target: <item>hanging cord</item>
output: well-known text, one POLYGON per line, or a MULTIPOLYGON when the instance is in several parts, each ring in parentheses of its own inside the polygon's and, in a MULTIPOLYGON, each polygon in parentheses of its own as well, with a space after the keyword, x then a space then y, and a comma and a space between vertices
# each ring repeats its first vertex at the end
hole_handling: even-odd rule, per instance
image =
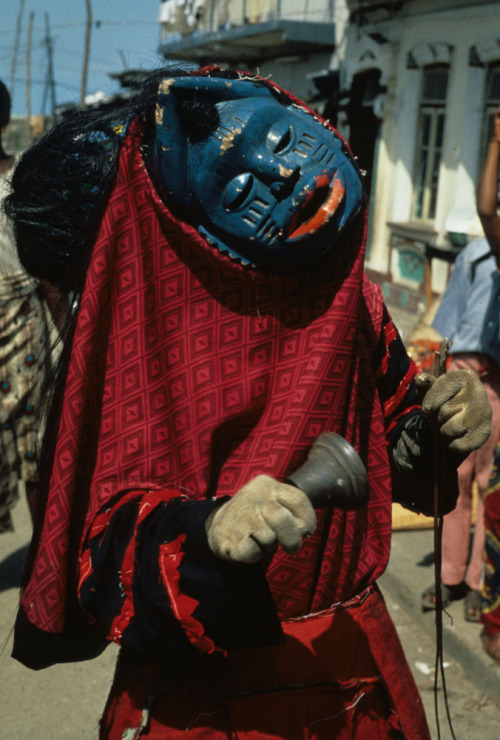
MULTIPOLYGON (((438 703, 439 677, 441 677, 444 701, 448 723, 453 740, 456 740, 450 713, 443 658, 443 612, 442 587, 441 577, 443 516, 439 514, 439 502, 443 500, 445 487, 447 483, 445 479, 445 471, 446 467, 443 463, 442 452, 442 443, 437 425, 433 423, 434 449, 434 497, 433 501, 434 527, 434 559, 435 595, 436 650, 434 684, 434 703, 437 731, 437 740, 441 738, 438 703)), ((432 373, 436 378, 446 373, 446 362, 451 341, 445 338, 441 344, 439 352, 435 352, 435 359, 432 373)))

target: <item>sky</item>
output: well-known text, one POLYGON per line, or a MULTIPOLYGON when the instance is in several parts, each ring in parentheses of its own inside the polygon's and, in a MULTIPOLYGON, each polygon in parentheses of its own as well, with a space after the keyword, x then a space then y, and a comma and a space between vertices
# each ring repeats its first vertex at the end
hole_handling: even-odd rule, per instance
MULTIPOLYGON (((87 10, 86 0, 23 0, 4 0, 0 0, 0 79, 11 88, 13 58, 17 59, 14 78, 12 114, 25 115, 27 111, 27 95, 26 91, 28 34, 30 15, 34 12, 31 51, 31 114, 51 113, 51 94, 47 83, 49 64, 46 24, 48 16, 50 44, 52 48, 53 76, 55 83, 55 100, 57 105, 80 100, 84 57, 87 10), (18 16, 23 5, 18 51, 14 54, 18 16)), ((162 62, 157 52, 160 36, 159 25, 157 21, 160 0, 90 0, 93 20, 86 91, 89 95, 100 91, 109 95, 119 89, 118 82, 109 77, 109 72, 120 72, 127 68, 153 69, 162 62)))

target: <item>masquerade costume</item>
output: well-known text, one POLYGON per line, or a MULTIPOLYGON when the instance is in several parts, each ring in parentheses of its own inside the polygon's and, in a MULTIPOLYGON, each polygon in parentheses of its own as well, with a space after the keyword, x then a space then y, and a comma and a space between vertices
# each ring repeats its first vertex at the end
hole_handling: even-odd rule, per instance
MULTIPOLYGON (((491 435, 482 447, 469 455, 458 470, 459 497, 456 508, 445 517, 443 522, 442 563, 441 573, 443 584, 465 595, 467 590, 478 592, 481 586, 483 567, 483 553, 485 541, 484 516, 484 499, 489 486, 490 469, 496 443, 500 436, 500 353, 499 322, 497 306, 500 295, 500 277, 493 254, 485 238, 471 241, 456 258, 451 277, 433 322, 433 326, 441 335, 452 339, 450 369, 471 368, 478 374, 486 390, 493 412, 491 435), (474 482, 477 487, 476 520, 471 547, 469 542, 472 518, 474 482)), ((474 611, 470 618, 475 622, 478 618, 474 611)))
MULTIPOLYGON (((32 667, 95 655, 108 638, 123 645, 101 732, 102 738, 140 737, 256 737, 312 738, 335 737, 429 738, 421 702, 376 582, 387 566, 391 529, 391 473, 387 445, 409 419, 425 427, 413 384, 417 373, 383 305, 380 291, 363 276, 364 226, 361 222, 345 237, 342 248, 329 254, 320 238, 317 258, 294 272, 252 266, 251 248, 241 256, 219 246, 225 235, 175 216, 158 193, 140 155, 144 137, 140 122, 134 122, 121 147, 116 178, 100 224, 80 300, 65 382, 45 507, 35 535, 16 631, 15 656, 32 667), (212 554, 204 527, 208 516, 258 473, 283 481, 302 462, 315 438, 324 431, 338 432, 355 447, 367 468, 370 484, 369 504, 360 510, 318 509, 316 531, 294 556, 279 548, 261 564, 228 563, 212 554)), ((168 190, 168 170, 162 170, 160 187, 168 190)), ((310 220, 308 212, 292 233, 310 220)), ((327 215, 327 232, 336 225, 327 215)), ((244 193, 249 178, 239 180, 244 193)))

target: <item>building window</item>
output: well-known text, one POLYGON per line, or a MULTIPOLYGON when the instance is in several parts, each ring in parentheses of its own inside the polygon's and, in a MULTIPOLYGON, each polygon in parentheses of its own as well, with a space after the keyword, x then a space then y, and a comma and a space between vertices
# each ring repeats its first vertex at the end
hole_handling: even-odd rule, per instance
POLYGON ((437 197, 439 172, 442 152, 446 110, 446 100, 448 77, 448 66, 442 65, 423 68, 423 76, 422 93, 419 114, 417 161, 417 167, 415 179, 415 193, 413 215, 417 220, 432 220, 435 216, 437 197))

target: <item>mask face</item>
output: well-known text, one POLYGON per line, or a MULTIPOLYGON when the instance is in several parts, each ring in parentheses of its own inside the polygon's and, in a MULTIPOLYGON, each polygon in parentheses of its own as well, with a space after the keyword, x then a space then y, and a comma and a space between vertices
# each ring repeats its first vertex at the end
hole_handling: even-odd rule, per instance
MULTIPOLYGON (((182 137, 177 121, 173 125, 175 83, 159 100, 157 139, 157 153, 160 176, 167 197, 207 239, 241 262, 276 270, 293 270, 312 263, 340 243, 343 231, 359 212, 363 199, 360 175, 342 140, 308 113, 295 106, 282 104, 265 87, 238 80, 238 95, 232 99, 215 102, 217 125, 204 137, 191 137, 186 131, 182 137)), ((210 80, 219 86, 228 84, 228 80, 210 80)))

